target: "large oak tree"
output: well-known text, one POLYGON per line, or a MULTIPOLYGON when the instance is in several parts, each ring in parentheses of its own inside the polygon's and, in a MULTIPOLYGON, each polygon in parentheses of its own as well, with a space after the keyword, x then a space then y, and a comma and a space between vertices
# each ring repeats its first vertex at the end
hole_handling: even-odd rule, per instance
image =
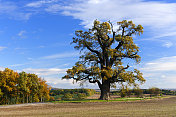
POLYGON ((125 85, 136 86, 139 82, 142 83, 146 80, 142 77, 142 73, 139 70, 130 68, 131 69, 127 69, 131 66, 124 62, 124 59, 133 59, 136 63, 140 63, 140 57, 138 54, 139 48, 133 41, 133 35, 139 35, 143 33, 143 27, 140 25, 135 25, 132 21, 128 21, 124 20, 121 22, 116 22, 119 27, 116 31, 113 26, 113 25, 110 21, 101 23, 99 21, 95 20, 92 28, 87 31, 78 30, 75 32, 75 36, 72 43, 76 44, 75 48, 85 53, 80 57, 80 60, 72 68, 67 70, 67 75, 64 76, 63 79, 73 79, 77 81, 89 81, 89 83, 97 83, 101 91, 100 99, 109 99, 110 88, 118 83, 123 86, 125 85))

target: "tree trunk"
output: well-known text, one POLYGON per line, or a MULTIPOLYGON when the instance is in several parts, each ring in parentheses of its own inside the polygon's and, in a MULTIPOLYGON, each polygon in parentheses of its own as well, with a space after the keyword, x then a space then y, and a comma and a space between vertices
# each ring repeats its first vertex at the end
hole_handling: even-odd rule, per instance
POLYGON ((28 93, 27 95, 27 104, 28 102, 28 93))
POLYGON ((110 82, 107 80, 103 82, 100 88, 101 92, 100 98, 98 99, 103 100, 109 100, 110 96, 110 82))
POLYGON ((24 92, 23 95, 23 105, 25 103, 24 100, 24 92))

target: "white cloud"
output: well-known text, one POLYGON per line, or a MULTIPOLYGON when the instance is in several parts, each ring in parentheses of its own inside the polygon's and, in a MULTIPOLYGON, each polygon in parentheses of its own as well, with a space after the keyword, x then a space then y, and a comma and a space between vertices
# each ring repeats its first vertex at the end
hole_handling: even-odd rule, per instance
POLYGON ((162 45, 165 47, 169 48, 174 45, 172 42, 166 42, 162 45))
POLYGON ((23 50, 27 49, 27 48, 26 48, 17 47, 13 49, 17 50, 23 50))
MULTIPOLYGON (((159 1, 154 1, 134 0, 82 0, 74 0, 74 2, 60 6, 55 6, 53 12, 55 13, 59 11, 64 15, 68 16, 72 16, 73 18, 81 20, 81 25, 85 26, 85 28, 89 28, 92 26, 92 22, 96 19, 100 20, 101 21, 106 21, 111 20, 115 25, 117 21, 121 21, 125 19, 128 20, 132 20, 136 24, 140 24, 145 27, 144 28, 144 32, 148 29, 150 34, 149 38, 140 40, 155 40, 159 38, 171 36, 175 36, 176 34, 175 32, 176 28, 176 3, 167 3, 167 1, 163 2, 159 1)), ((168 44, 165 46, 169 47, 172 45, 168 44)), ((52 9, 47 11, 52 13, 52 9)), ((171 38, 168 40, 172 40, 171 38)))
POLYGON ((67 52, 65 53, 61 53, 47 56, 41 57, 41 59, 56 59, 61 58, 74 57, 80 56, 81 55, 77 52, 67 52))
POLYGON ((0 71, 3 71, 5 68, 1 66, 0 67, 0 71))
POLYGON ((154 60, 144 64, 145 65, 141 68, 140 69, 143 74, 143 77, 147 79, 145 86, 147 86, 151 87, 156 86, 162 88, 175 88, 176 78, 176 56, 173 56, 169 57, 165 57, 154 60))
POLYGON ((53 3, 59 1, 57 0, 39 0, 41 1, 37 1, 29 3, 25 6, 30 7, 36 7, 34 8, 40 7, 45 4, 53 3))
MULTIPOLYGON (((165 37, 176 36, 176 32, 169 32, 171 33, 167 33, 161 34, 155 38, 161 38, 165 37)), ((176 29, 171 29, 174 30, 176 29)))
MULTIPOLYGON (((155 1, 133 0, 81 0, 75 0, 67 2, 60 1, 56 0, 39 0, 41 1, 32 2, 27 4, 26 6, 30 7, 41 8, 37 10, 56 14, 60 12, 64 15, 68 16, 72 16, 73 18, 81 20, 81 25, 86 26, 84 27, 89 28, 92 26, 92 22, 96 19, 100 20, 101 21, 106 21, 111 20, 114 24, 118 21, 124 20, 124 19, 128 20, 132 20, 136 24, 140 24, 145 27, 144 28, 144 33, 146 30, 150 30, 150 37, 142 40, 156 40, 160 39, 164 37, 171 37, 176 35, 176 31, 175 33, 176 27, 176 3, 168 3, 166 0, 165 2, 161 1, 155 1)), ((168 42, 162 46, 168 47, 168 48, 172 46, 172 44, 168 42)), ((169 40, 173 40, 173 38, 169 38, 169 40)))
POLYGON ((0 51, 1 51, 7 48, 8 47, 4 47, 0 46, 0 51))
POLYGON ((73 84, 73 80, 71 79, 68 80, 64 79, 63 80, 59 78, 53 78, 47 77, 47 81, 48 83, 59 84, 63 84, 72 85, 73 84))
MULTIPOLYGON (((160 32, 159 35, 155 36, 154 36, 151 38, 144 38, 141 40, 154 40, 161 39, 167 37, 171 37, 176 36, 176 32, 173 30, 176 30, 176 27, 172 27, 171 29, 167 29, 168 31, 161 34, 160 32)), ((174 38, 170 38, 170 40, 172 39, 176 39, 174 38)), ((139 40, 138 39, 138 41, 139 41, 139 40)))
POLYGON ((25 38, 26 36, 25 37, 26 31, 25 30, 21 30, 18 34, 19 37, 21 38, 25 38))
MULTIPOLYGON (((3 13, 10 14, 11 17, 14 13, 14 15, 20 17, 24 19, 29 19, 30 16, 35 13, 39 13, 44 11, 52 13, 58 13, 58 11, 67 16, 71 16, 82 21, 80 23, 86 27, 90 27, 91 26, 93 21, 96 19, 103 21, 111 20, 113 22, 120 21, 125 19, 129 20, 133 20, 136 24, 142 24, 143 26, 147 26, 155 32, 159 30, 159 31, 163 30, 163 34, 165 31, 165 35, 170 34, 172 34, 176 28, 176 3, 170 3, 158 1, 154 1, 134 0, 87 0, 75 0, 71 1, 47 0, 37 0, 39 1, 30 2, 23 6, 25 7, 19 7, 12 2, 1 2, 0 9, 0 13, 3 13), (37 8, 35 9, 32 8, 37 8)), ((162 33, 161 33, 156 36, 162 35, 162 33)))
POLYGON ((151 62, 146 63, 142 69, 141 67, 141 70, 154 72, 159 71, 175 71, 176 73, 176 56, 171 56, 173 57, 165 57, 155 60, 151 62))
POLYGON ((99 3, 107 1, 108 0, 89 0, 88 3, 93 4, 99 4, 99 3))
POLYGON ((58 10, 59 12, 62 8, 62 6, 58 4, 53 4, 55 5, 52 5, 45 9, 47 12, 56 13, 58 13, 58 10))
POLYGON ((12 64, 14 65, 10 65, 10 67, 17 67, 27 65, 25 64, 12 64))
POLYGON ((53 86, 51 87, 60 88, 68 89, 73 88, 80 88, 79 84, 73 84, 73 80, 72 79, 66 80, 65 79, 61 80, 60 78, 46 77, 45 79, 49 85, 53 86))
POLYGON ((149 2, 141 0, 122 0, 124 1, 118 0, 90 0, 86 1, 82 0, 73 4, 68 5, 64 7, 64 12, 62 13, 69 16, 73 16, 74 18, 82 20, 82 24, 89 28, 92 23, 92 21, 96 19, 101 20, 121 21, 122 19, 132 20, 138 24, 141 24, 145 26, 149 26, 157 28, 166 27, 168 27, 168 25, 174 25, 172 24, 176 22, 175 20, 176 16, 176 4, 174 3, 149 2))
POLYGON ((48 76, 53 75, 62 74, 66 73, 67 68, 63 69, 55 68, 43 68, 39 69, 29 68, 24 68, 26 69, 21 70, 26 72, 29 73, 34 73, 40 76, 48 76))
POLYGON ((0 7, 0 13, 7 13, 11 11, 13 11, 17 9, 17 6, 14 5, 8 2, 6 3, 0 1, 1 2, 0 7))
POLYGON ((18 7, 15 3, 6 1, 0 1, 0 15, 2 15, 1 18, 3 18, 7 17, 11 19, 22 20, 28 20, 29 18, 32 14, 33 13, 25 12, 23 8, 23 10, 20 9, 20 7, 18 7))

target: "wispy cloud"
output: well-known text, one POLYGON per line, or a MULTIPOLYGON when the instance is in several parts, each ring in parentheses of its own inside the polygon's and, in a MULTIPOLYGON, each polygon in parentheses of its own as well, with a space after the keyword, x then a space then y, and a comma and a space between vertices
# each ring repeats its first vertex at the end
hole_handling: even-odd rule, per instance
MULTIPOLYGON (((82 0, 74 0, 74 3, 67 4, 61 7, 59 5, 58 8, 55 7, 56 10, 53 10, 55 13, 57 9, 62 13, 62 14, 68 16, 72 16, 73 18, 81 20, 81 25, 86 26, 84 27, 89 28, 92 26, 92 22, 96 19, 100 20, 101 21, 106 21, 111 20, 114 24, 118 21, 124 20, 124 19, 128 20, 132 20, 136 24, 140 24, 145 27, 144 28, 144 33, 146 30, 150 30, 150 34, 149 38, 143 39, 140 40, 158 40, 161 38, 168 37, 172 37, 176 35, 176 31, 175 33, 176 27, 176 3, 167 3, 167 1, 163 2, 164 1, 155 1, 133 0, 86 0, 88 1, 82 0)), ((169 43, 165 44, 166 47, 170 47, 171 45, 172 44, 169 43)), ((174 39, 168 39, 172 41, 174 39)))
POLYGON ((176 79, 176 56, 173 56, 169 57, 164 57, 148 62, 144 64, 142 68, 139 69, 143 72, 144 75, 142 76, 147 79, 147 83, 145 83, 149 86, 157 86, 163 88, 173 88, 175 87, 176 79))
MULTIPOLYGON (((150 32, 150 37, 141 40, 157 40, 161 38, 168 37, 172 37, 176 35, 176 31, 175 33, 176 27, 176 3, 169 3, 161 1, 155 1, 133 0, 86 0, 88 1, 82 0, 74 0, 69 3, 70 2, 63 3, 59 1, 55 0, 40 0, 40 1, 28 3, 26 6, 28 6, 40 8, 40 11, 52 13, 57 14, 55 13, 60 13, 67 16, 72 16, 73 18, 81 20, 81 25, 86 26, 84 27, 89 28, 92 26, 92 22, 96 19, 100 20, 101 21, 106 21, 111 20, 114 24, 118 21, 125 20, 123 19, 129 20, 133 20, 135 24, 140 24, 144 26, 144 31, 148 30, 152 30, 150 32)), ((163 46, 168 47, 172 46, 171 45, 170 43, 167 43, 163 46)))
POLYGON ((146 63, 142 69, 142 70, 147 71, 155 72, 158 71, 176 71, 176 56, 172 56, 170 57, 164 57, 150 62, 146 63))
POLYGON ((8 47, 4 47, 0 46, 0 51, 1 51, 7 48, 8 47))
POLYGON ((17 67, 26 65, 26 63, 24 64, 15 64, 9 66, 11 67, 17 67))
POLYGON ((63 88, 67 89, 70 88, 68 89, 73 88, 80 88, 79 84, 73 84, 73 80, 71 79, 67 80, 63 79, 65 80, 62 80, 59 78, 58 78, 54 77, 56 78, 52 77, 46 77, 45 79, 49 85, 53 86, 51 87, 59 88, 63 88))
POLYGON ((1 5, 0 6, 0 13, 2 14, 3 13, 11 15, 9 16, 15 15, 19 17, 23 17, 25 19, 29 19, 30 16, 35 13, 45 12, 54 13, 62 13, 62 14, 67 16, 71 16, 77 19, 81 20, 81 25, 83 25, 86 27, 91 27, 92 23, 93 20, 97 19, 103 21, 111 20, 113 22, 120 21, 125 19, 129 20, 133 20, 136 24, 142 24, 142 25, 150 28, 154 32, 159 29, 166 33, 173 33, 174 29, 176 29, 176 7, 176 3, 170 3, 158 1, 154 1, 134 0, 88 0, 87 1, 83 0, 74 0, 69 2, 65 2, 57 0, 37 0, 39 1, 35 1, 29 2, 22 7, 22 6, 18 7, 15 3, 11 2, 4 2, 0 1, 1 5), (171 30, 170 26, 171 27, 175 27, 171 32, 167 30, 171 30))
POLYGON ((42 57, 39 59, 55 59, 62 58, 75 57, 79 56, 81 55, 77 52, 67 52, 65 53, 54 54, 52 55, 42 57))
POLYGON ((45 11, 52 13, 57 13, 62 10, 62 6, 58 4, 53 4, 55 5, 52 5, 45 9, 45 11))
MULTIPOLYGON (((151 40, 156 41, 159 39, 163 39, 167 37, 171 37, 176 36, 176 31, 175 33, 176 28, 175 30, 176 27, 172 27, 171 29, 167 29, 167 32, 161 33, 159 33, 155 36, 148 38, 143 38, 142 41, 147 40, 151 41, 149 40, 153 41, 151 40)), ((170 38, 170 40, 173 40, 175 38, 170 38)), ((137 40, 140 41, 142 40, 137 40)))
POLYGON ((27 48, 26 48, 17 47, 13 49, 17 50, 23 50, 27 49, 27 48))
POLYGON ((22 7, 17 6, 17 4, 11 1, 3 1, 1 0, 0 3, 0 15, 3 15, 3 18, 7 17, 7 18, 19 20, 28 20, 29 18, 32 14, 31 12, 27 12, 23 9, 19 9, 22 7))
POLYGON ((120 21, 124 19, 131 20, 132 20, 138 24, 141 24, 147 26, 158 28, 164 27, 168 27, 168 25, 174 25, 172 24, 176 22, 175 20, 176 14, 176 4, 174 3, 155 2, 151 2, 140 0, 122 0, 124 1, 118 0, 90 0, 86 1, 82 0, 79 0, 79 2, 71 3, 70 5, 66 5, 63 10, 63 14, 70 16, 73 16, 74 18, 82 20, 82 24, 89 28, 92 23, 92 21, 96 19, 103 20, 120 21))
POLYGON ((171 42, 166 42, 162 45, 165 47, 169 48, 173 46, 174 44, 171 42))
POLYGON ((22 38, 26 38, 25 33, 26 35, 26 31, 25 30, 21 30, 18 34, 19 37, 22 38))
POLYGON ((39 7, 43 6, 43 5, 57 2, 59 0, 41 0, 33 2, 27 4, 26 6, 29 7, 37 7, 35 8, 39 7))
POLYGON ((44 68, 38 69, 30 68, 26 68, 22 70, 28 73, 34 73, 40 76, 47 76, 51 75, 64 74, 66 73, 67 68, 62 69, 56 68, 44 68))

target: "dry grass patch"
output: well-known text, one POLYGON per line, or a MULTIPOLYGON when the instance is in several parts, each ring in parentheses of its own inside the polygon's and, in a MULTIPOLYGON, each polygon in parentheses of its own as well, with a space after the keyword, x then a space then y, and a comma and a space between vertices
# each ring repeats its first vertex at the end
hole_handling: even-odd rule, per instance
POLYGON ((94 102, 88 103, 90 102, 76 103, 59 103, 53 104, 55 103, 42 104, 23 106, 12 106, 10 107, 6 106, 2 108, 0 108, 0 116, 8 116, 6 117, 13 116, 24 116, 39 117, 60 117, 64 116, 80 117, 84 116, 85 117, 108 117, 114 117, 143 117, 172 117, 176 116, 176 97, 169 97, 171 98, 157 99, 149 100, 145 100, 129 102, 94 102))

